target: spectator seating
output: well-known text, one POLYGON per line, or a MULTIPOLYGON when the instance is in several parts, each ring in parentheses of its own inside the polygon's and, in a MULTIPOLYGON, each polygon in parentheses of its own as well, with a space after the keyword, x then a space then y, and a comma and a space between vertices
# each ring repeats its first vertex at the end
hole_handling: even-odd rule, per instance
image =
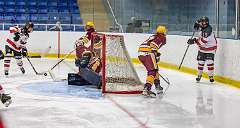
MULTIPOLYGON (((64 29, 63 27, 63 30, 73 30, 73 28, 71 24, 75 24, 79 25, 82 24, 82 19, 80 16, 80 12, 79 8, 77 4, 77 0, 0 0, 0 23, 4 23, 9 24, 9 23, 16 24, 23 24, 27 21, 31 21, 35 23, 36 24, 54 24, 58 21, 59 21, 63 24, 70 24, 64 29)), ((42 30, 47 30, 42 27, 36 26, 36 28, 42 30)))

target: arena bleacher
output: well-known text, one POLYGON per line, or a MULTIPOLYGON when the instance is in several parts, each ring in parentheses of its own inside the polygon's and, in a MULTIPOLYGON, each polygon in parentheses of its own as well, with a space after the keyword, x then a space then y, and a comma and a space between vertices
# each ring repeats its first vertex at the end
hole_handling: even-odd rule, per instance
POLYGON ((58 21, 60 21, 62 25, 63 31, 83 31, 83 26, 79 25, 83 22, 81 17, 80 16, 80 12, 79 8, 77 4, 77 0, 0 0, 0 30, 7 30, 10 26, 18 24, 23 24, 27 21, 32 21, 35 25, 34 29, 36 30, 43 31, 47 30, 52 26, 58 21))

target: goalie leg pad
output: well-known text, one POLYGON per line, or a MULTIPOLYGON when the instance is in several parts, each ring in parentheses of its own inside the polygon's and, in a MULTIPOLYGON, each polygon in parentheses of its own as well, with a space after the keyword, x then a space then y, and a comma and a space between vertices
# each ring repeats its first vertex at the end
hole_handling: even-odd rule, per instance
POLYGON ((101 76, 95 72, 87 68, 82 68, 78 69, 80 70, 80 76, 82 77, 87 81, 93 85, 97 85, 96 86, 100 85, 102 81, 101 80, 101 76))
POLYGON ((68 76, 68 85, 78 85, 79 86, 88 85, 91 83, 88 82, 79 75, 74 73, 69 73, 68 76))

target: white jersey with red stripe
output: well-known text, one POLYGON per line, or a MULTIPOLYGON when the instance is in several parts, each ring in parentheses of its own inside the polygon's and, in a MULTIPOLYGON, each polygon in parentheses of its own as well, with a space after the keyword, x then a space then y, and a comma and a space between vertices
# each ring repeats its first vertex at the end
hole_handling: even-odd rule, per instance
POLYGON ((10 33, 6 41, 7 41, 6 45, 7 45, 13 49, 19 52, 19 50, 20 52, 22 48, 26 47, 27 40, 29 37, 29 35, 27 34, 23 34, 22 29, 17 26, 12 26, 14 27, 10 27, 9 31, 10 33), (17 33, 19 36, 19 38, 16 42, 14 39, 16 36, 17 33))
MULTIPOLYGON (((215 37, 214 33, 210 30, 210 33, 209 31, 205 32, 207 31, 200 31, 196 43, 198 45, 199 49, 200 52, 207 53, 215 53, 217 49, 217 39, 215 37)), ((212 29, 211 26, 209 29, 212 29)))

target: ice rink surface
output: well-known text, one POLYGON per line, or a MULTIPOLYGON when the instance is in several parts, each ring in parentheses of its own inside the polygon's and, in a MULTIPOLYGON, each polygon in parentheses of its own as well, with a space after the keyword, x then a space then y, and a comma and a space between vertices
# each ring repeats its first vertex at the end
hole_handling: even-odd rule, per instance
MULTIPOLYGON (((0 81, 6 92, 11 94, 13 102, 8 108, 1 108, 1 113, 7 128, 240 128, 240 90, 236 88, 218 83, 210 84, 208 80, 204 79, 199 83, 195 83, 195 76, 171 70, 161 69, 160 73, 169 79, 171 83, 170 87, 164 97, 152 98, 145 98, 141 95, 111 95, 109 94, 102 96, 100 91, 94 88, 90 87, 68 86, 66 81, 62 81, 54 82, 49 75, 47 76, 35 75, 28 62, 24 58, 24 66, 26 70, 26 74, 22 75, 15 63, 16 61, 12 60, 8 78, 4 77, 3 68, 3 64, 0 65, 0 81)), ((49 70, 57 61, 53 59, 31 59, 36 68, 39 72, 49 70)), ((70 64, 71 62, 63 63, 53 71, 66 77, 67 73, 72 71, 74 66, 70 64)), ((144 67, 140 65, 135 65, 136 69, 141 80, 145 81, 146 73, 144 67)), ((161 84, 166 88, 166 84, 162 79, 161 84)))

